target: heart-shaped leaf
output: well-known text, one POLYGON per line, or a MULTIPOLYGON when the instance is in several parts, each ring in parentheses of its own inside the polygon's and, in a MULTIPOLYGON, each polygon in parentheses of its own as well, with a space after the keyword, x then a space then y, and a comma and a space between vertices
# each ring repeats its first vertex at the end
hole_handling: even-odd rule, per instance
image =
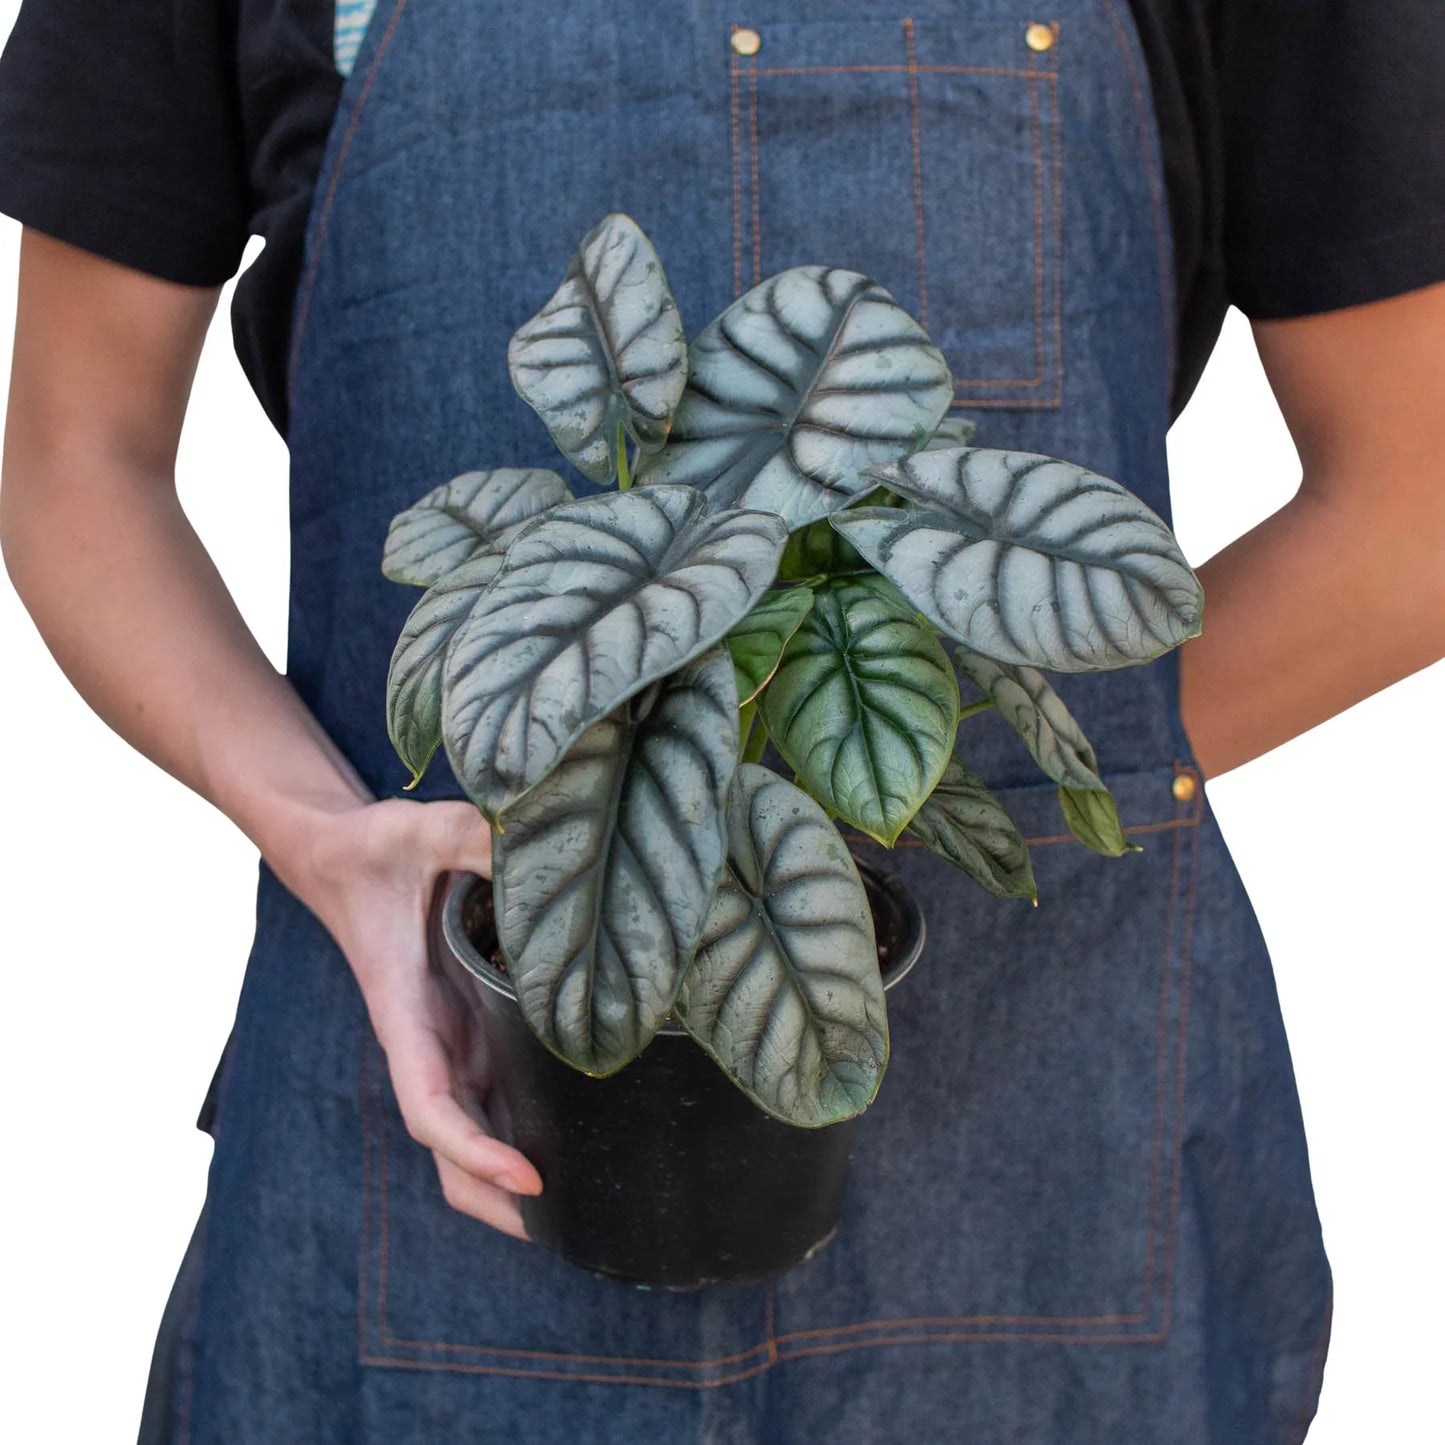
POLYGON ((875 1096, 889 1056, 886 1010, 869 902, 844 842, 814 800, 765 768, 745 763, 737 770, 728 801, 728 861, 714 898, 697 956, 677 997, 676 1014, 697 1041, 762 1109, 787 1123, 807 1127, 824 1126, 863 1112, 875 1096))
POLYGON ((508 363, 516 391, 539 413, 562 452, 593 482, 605 483, 616 477, 623 432, 631 435, 643 452, 655 451, 665 442, 687 377, 687 344, 682 322, 654 248, 636 223, 624 214, 607 217, 585 237, 561 286, 540 312, 516 331, 509 346, 508 363))
POLYGON ((907 453, 933 432, 952 400, 952 379, 945 360, 921 328, 879 285, 856 273, 813 265, 784 271, 745 294, 700 333, 690 348, 689 379, 667 446, 638 469, 646 481, 689 483, 706 492, 713 508, 740 506, 775 511, 795 529, 824 516, 875 485, 861 475, 864 469, 907 453))
POLYGON ((1141 846, 1127 841, 1113 796, 1101 784, 1098 788, 1082 789, 1060 786, 1058 792, 1064 818, 1072 834, 1093 851, 1104 856, 1117 857, 1126 852, 1142 851, 1141 846))
POLYGON ((1000 801, 977 775, 955 758, 950 760, 941 780, 908 824, 908 832, 999 897, 1028 897, 1037 902, 1037 888, 1026 843, 1000 801))
POLYGON ((726 851, 724 806, 739 744, 732 666, 725 648, 717 647, 632 699, 586 731, 550 775, 507 815, 507 829, 494 838, 495 897, 501 943, 526 1021, 545 1045, 574 1066, 596 1076, 616 1072, 644 1048, 673 1007, 677 989, 697 947, 726 851))
POLYGON ((839 582, 817 591, 813 608, 786 647, 780 665, 762 697, 763 715, 772 739, 803 785, 830 811, 890 847, 939 780, 952 752, 958 724, 958 683, 938 636, 878 578, 863 577, 839 582))
POLYGON ((924 452, 873 471, 871 477, 918 504, 909 510, 861 509, 831 519, 838 530, 936 625, 973 649, 997 660, 1067 672, 1108 669, 1150 660, 1201 631, 1203 599, 1200 587, 1165 523, 1126 488, 1074 465, 1032 454, 951 448, 924 452))
POLYGON ((1080 789, 1102 788, 1092 747, 1062 699, 1040 672, 1030 667, 997 662, 959 644, 954 651, 959 669, 991 699, 1000 715, 1017 732, 1042 770, 1057 783, 1080 789))
POLYGON ((813 593, 807 586, 796 586, 769 592, 727 635, 727 642, 735 665, 739 706, 752 701, 773 676, 785 646, 813 605, 813 593))
POLYGON ((442 739, 443 670, 447 647, 501 567, 505 548, 498 546, 496 550, 485 552, 454 569, 425 592, 411 612, 392 655, 387 684, 387 719, 389 736, 399 756, 413 774, 408 789, 418 783, 442 739))
POLYGON ((738 511, 710 515, 704 497, 688 487, 658 487, 596 496, 564 504, 532 522, 510 547, 499 575, 451 641, 444 672, 443 735, 457 779, 491 821, 549 774, 583 731, 633 695, 708 649, 751 609, 773 580, 787 530, 771 513, 738 511))
POLYGON ((390 580, 424 587, 433 585, 459 566, 517 531, 520 525, 549 508, 572 498, 571 490, 557 473, 542 469, 502 468, 465 473, 438 487, 393 519, 386 540, 382 570, 390 580))

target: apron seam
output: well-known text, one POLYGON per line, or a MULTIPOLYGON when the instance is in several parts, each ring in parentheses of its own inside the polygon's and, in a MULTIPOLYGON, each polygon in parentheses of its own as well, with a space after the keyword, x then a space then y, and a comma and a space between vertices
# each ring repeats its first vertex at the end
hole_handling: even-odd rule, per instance
POLYGON ((326 192, 317 215, 313 239, 297 301, 296 317, 288 361, 288 396, 294 403, 294 387, 303 342, 331 215, 353 142, 375 83, 409 0, 397 0, 371 61, 331 169, 326 192))
POLYGON ((1309 1364, 1305 1397, 1288 1440, 1288 1445, 1303 1445, 1317 1410, 1332 1327, 1333 1307, 1333 1286, 1327 1296, 1321 1324, 1309 1364))
POLYGON ((1166 218, 1167 210, 1162 179, 1156 170, 1156 155, 1151 125, 1153 106, 1146 96, 1129 38, 1113 0, 1102 0, 1127 70, 1141 147, 1141 163, 1145 172, 1150 192, 1150 207, 1160 284, 1159 306, 1171 381, 1177 366, 1176 320, 1173 311, 1176 290, 1166 218))

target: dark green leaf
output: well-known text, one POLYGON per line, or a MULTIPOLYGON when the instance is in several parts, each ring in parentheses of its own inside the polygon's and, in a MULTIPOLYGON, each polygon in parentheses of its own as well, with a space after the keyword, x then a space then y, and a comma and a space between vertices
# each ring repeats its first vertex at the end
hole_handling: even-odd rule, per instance
POLYGON ((1143 850, 1138 845, 1128 842, 1112 795, 1101 786, 1096 789, 1077 789, 1060 785, 1059 790, 1060 805, 1067 825, 1074 836, 1095 852, 1111 858, 1127 852, 1143 850))
POLYGON ((978 776, 955 758, 951 759, 940 781, 908 825, 908 832, 999 897, 1029 897, 1037 902, 1037 888, 1026 843, 997 797, 978 776))
POLYGON ((773 676, 785 646, 813 605, 813 595, 810 588, 802 585, 768 592, 749 614, 733 627, 726 639, 735 665, 739 705, 751 702, 773 676))
POLYGON ((952 751, 958 722, 958 685, 937 633, 897 600, 883 579, 864 577, 832 584, 816 593, 813 609, 788 644, 779 667, 762 697, 763 715, 777 748, 812 795, 843 819, 890 846, 939 780, 952 751))

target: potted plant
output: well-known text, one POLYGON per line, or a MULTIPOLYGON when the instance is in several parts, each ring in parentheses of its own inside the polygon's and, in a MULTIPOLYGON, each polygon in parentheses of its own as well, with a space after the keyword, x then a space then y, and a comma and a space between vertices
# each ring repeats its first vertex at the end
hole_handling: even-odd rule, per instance
POLYGON ((382 566, 390 579, 424 588, 392 656, 387 703, 390 738, 417 782, 438 747, 494 830, 494 884, 453 879, 436 954, 469 1007, 492 1071, 493 1127, 538 1162, 546 1189, 522 1208, 533 1237, 581 1265, 638 1282, 676 1286, 756 1278, 801 1259, 836 1227, 852 1120, 874 1100, 889 1057, 885 989, 918 955, 922 918, 892 878, 860 874, 838 825, 890 847, 908 832, 1000 898, 1037 898, 1027 847, 1000 803, 955 752, 961 720, 997 707, 1058 787, 1066 824, 1089 847, 1114 856, 1129 848, 1089 744, 1040 669, 1070 673, 1144 663, 1200 631, 1202 592, 1166 524, 1122 486, 1063 460, 970 447, 971 428, 947 414, 954 390, 945 357, 877 282, 823 265, 784 270, 742 296, 689 343, 656 253, 632 219, 612 214, 585 237, 557 293, 510 341, 510 376, 566 457, 600 491, 578 499, 555 471, 504 467, 465 474, 433 490, 392 522, 382 566), (760 764, 770 743, 793 779, 760 764), (961 707, 959 673, 981 693, 961 707))

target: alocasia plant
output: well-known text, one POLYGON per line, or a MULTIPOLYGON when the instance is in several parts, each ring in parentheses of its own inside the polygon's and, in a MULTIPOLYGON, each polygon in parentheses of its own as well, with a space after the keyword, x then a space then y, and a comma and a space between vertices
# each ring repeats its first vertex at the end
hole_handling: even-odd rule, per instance
POLYGON ((1044 676, 1145 663, 1200 631, 1203 593, 1166 524, 1121 485, 1060 459, 971 447, 972 426, 947 414, 954 389, 944 355, 875 280, 819 265, 784 270, 741 297, 688 344, 659 259, 633 220, 613 214, 588 234, 556 295, 515 334, 507 355, 514 384, 583 475, 618 488, 577 500, 557 472, 505 467, 468 473, 437 488, 392 521, 382 568, 391 579, 424 588, 392 656, 387 698, 389 735, 416 782, 442 745, 459 782, 494 826, 494 898, 500 945, 526 1021, 548 1049, 598 1077, 624 1068, 672 1015, 764 1111, 797 1126, 822 1126, 862 1112, 875 1097, 889 1052, 884 996, 868 901, 839 823, 890 846, 908 833, 999 897, 1037 897, 1027 846, 999 801, 954 752, 962 718, 996 708, 1058 788, 1066 825, 1091 849, 1115 856, 1129 848, 1088 740, 1044 676), (792 782, 758 764, 770 739, 794 775, 792 782), (960 672, 982 696, 960 708, 960 672))

